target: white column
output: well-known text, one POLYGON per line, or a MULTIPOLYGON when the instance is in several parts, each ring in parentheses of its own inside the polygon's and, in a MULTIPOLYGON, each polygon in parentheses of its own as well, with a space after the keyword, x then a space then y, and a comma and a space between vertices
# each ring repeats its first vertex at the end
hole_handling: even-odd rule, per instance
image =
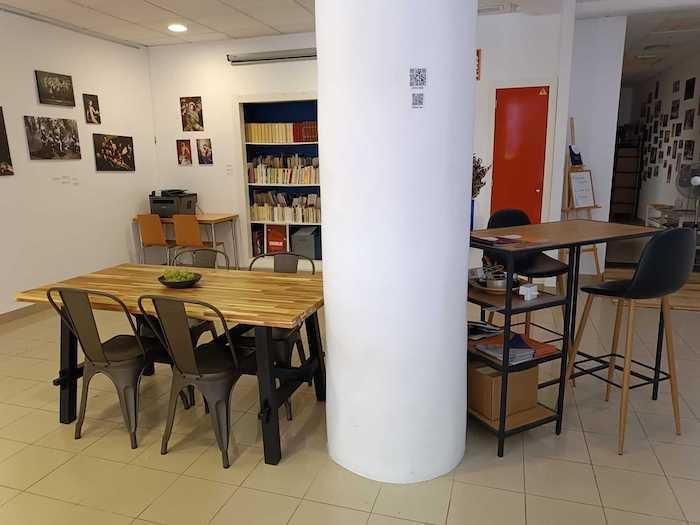
POLYGON ((347 469, 375 480, 404 483, 427 480, 448 472, 460 462, 465 450, 466 414, 466 311, 468 220, 468 203, 470 199, 474 85, 476 1, 470 0, 316 0, 316 22, 318 57, 320 157, 323 165, 322 182, 325 309, 327 344, 327 419, 329 451, 334 460, 347 469), (409 88, 409 69, 426 68, 426 85, 421 91, 409 88), (412 107, 414 93, 424 93, 423 108, 412 107))

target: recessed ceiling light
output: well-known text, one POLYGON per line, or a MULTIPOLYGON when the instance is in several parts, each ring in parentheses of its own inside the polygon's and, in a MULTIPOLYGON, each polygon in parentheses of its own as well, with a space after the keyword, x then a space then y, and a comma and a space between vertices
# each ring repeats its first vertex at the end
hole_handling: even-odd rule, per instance
POLYGON ((168 30, 172 32, 181 33, 181 32, 185 32, 189 29, 183 24, 177 23, 173 23, 168 26, 168 30))

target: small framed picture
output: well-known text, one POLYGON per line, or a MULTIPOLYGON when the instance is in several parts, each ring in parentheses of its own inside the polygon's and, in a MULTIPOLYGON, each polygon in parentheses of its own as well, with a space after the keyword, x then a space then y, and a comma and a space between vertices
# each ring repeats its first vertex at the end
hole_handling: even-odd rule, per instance
POLYGON ((689 79, 685 82, 684 100, 689 100, 694 98, 694 97, 696 78, 694 77, 689 79))
POLYGON ((86 123, 89 124, 101 124, 101 113, 100 113, 98 97, 97 95, 87 94, 82 94, 86 123))
POLYGON ((182 125, 183 131, 204 131, 204 126, 202 100, 199 96, 194 97, 180 97, 180 106, 182 125))
POLYGON ((180 139, 176 141, 177 149, 177 153, 178 165, 183 166, 192 166, 192 156, 191 143, 189 139, 180 139))
POLYGON ((74 107, 75 101, 73 87, 72 76, 35 70, 36 81, 40 103, 45 104, 74 107))
POLYGON ((586 208, 595 206, 595 200, 591 172, 586 170, 587 171, 572 171, 569 173, 570 179, 570 184, 572 196, 573 208, 586 208))
POLYGON ((211 139, 207 138, 205 139, 197 139, 196 143, 197 145, 198 163, 201 165, 213 165, 213 154, 212 150, 211 139))

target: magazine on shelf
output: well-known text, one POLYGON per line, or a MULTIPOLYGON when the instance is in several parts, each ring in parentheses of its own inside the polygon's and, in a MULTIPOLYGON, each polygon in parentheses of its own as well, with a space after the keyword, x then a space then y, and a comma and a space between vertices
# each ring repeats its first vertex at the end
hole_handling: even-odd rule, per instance
MULTIPOLYGON (((524 335, 518 334, 513 334, 509 342, 509 364, 514 365, 558 352, 557 348, 549 344, 542 343, 524 335)), ((473 348, 500 363, 503 363, 503 333, 488 338, 484 338, 473 344, 473 348)))

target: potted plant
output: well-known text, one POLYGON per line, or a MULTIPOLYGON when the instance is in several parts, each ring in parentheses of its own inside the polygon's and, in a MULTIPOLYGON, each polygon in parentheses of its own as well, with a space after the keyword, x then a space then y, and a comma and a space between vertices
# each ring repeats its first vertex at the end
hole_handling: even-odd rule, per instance
POLYGON ((484 185, 486 176, 491 167, 492 166, 485 166, 482 159, 473 154, 472 188, 470 219, 470 230, 474 230, 474 222, 476 215, 475 209, 476 205, 475 199, 476 199, 484 185))

